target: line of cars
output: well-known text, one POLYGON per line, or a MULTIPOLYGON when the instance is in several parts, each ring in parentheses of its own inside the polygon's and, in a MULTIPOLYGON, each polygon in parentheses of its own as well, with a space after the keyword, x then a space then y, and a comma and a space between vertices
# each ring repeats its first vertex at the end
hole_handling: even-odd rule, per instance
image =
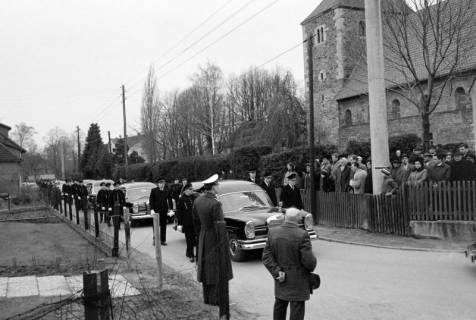
MULTIPOLYGON (((232 260, 237 261, 247 260, 248 252, 263 249, 266 243, 269 228, 282 223, 284 219, 281 210, 273 205, 267 193, 259 186, 251 182, 239 180, 225 180, 219 182, 217 198, 222 204, 226 225, 229 235, 229 249, 232 260)), ((125 192, 126 204, 131 214, 131 226, 134 226, 137 221, 151 219, 149 200, 151 190, 155 188, 155 184, 148 182, 136 182, 122 184, 120 188, 125 192)), ((311 213, 302 210, 300 227, 309 233, 311 239, 316 239, 317 235, 313 228, 313 218, 311 213)), ((90 200, 94 203, 100 183, 105 181, 92 181, 90 185, 90 200)), ((198 195, 201 191, 202 186, 201 182, 193 182, 192 186, 198 195)))

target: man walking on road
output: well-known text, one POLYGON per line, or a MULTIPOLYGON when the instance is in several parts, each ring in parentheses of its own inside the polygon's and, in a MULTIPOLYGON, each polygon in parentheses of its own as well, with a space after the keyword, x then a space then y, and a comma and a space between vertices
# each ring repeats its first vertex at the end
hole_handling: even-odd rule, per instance
POLYGON ((166 246, 166 235, 167 219, 168 213, 173 207, 171 198, 169 190, 165 186, 165 178, 157 178, 158 187, 152 189, 150 194, 149 203, 151 207, 151 213, 155 212, 159 214, 160 232, 160 237, 161 245, 166 246))
POLYGON ((298 226, 299 220, 299 210, 295 208, 291 208, 286 211, 284 224, 270 229, 266 246, 264 250, 262 259, 264 264, 275 280, 275 301, 273 315, 273 320, 285 320, 288 303, 290 305, 290 320, 303 320, 305 312, 305 301, 310 299, 310 273, 315 269, 317 261, 312 251, 312 247, 308 233, 298 226))

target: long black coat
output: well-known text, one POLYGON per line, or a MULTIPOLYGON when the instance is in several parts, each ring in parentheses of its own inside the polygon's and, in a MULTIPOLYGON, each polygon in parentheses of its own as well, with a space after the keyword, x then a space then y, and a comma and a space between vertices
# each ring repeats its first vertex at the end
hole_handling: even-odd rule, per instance
POLYGON ((184 234, 185 233, 190 231, 194 231, 193 218, 192 212, 193 208, 193 205, 195 197, 192 195, 188 196, 183 194, 178 200, 177 207, 177 213, 178 225, 182 225, 184 234))
POLYGON ((220 281, 230 281, 233 277, 230 254, 228 248, 228 236, 226 232, 224 234, 225 222, 221 203, 216 199, 216 195, 210 192, 205 192, 194 201, 193 210, 193 215, 195 231, 199 236, 198 245, 198 263, 197 280, 205 284, 210 285, 219 284, 220 281))
POLYGON ((163 191, 159 189, 161 188, 157 187, 153 189, 152 189, 150 194, 149 201, 152 211, 153 209, 156 213, 163 214, 167 213, 172 207, 171 198, 169 190, 165 187, 163 191))
POLYGON ((296 224, 286 222, 280 226, 270 228, 266 245, 264 249, 262 259, 265 266, 274 278, 278 277, 278 272, 281 271, 286 274, 285 281, 281 283, 275 280, 275 297, 287 301, 305 301, 310 299, 309 274, 315 269, 317 261, 312 251, 312 247, 308 233, 296 224))
POLYGON ((106 211, 109 206, 109 199, 110 193, 109 195, 109 190, 105 188, 103 188, 99 190, 97 194, 96 203, 99 208, 100 209, 104 208, 106 211))
POLYGON ((270 198, 272 202, 272 203, 275 207, 277 205, 277 201, 276 194, 275 185, 271 182, 269 186, 268 187, 264 181, 263 181, 261 185, 260 185, 266 192, 270 198))
POLYGON ((303 209, 303 205, 301 196, 300 191, 300 189, 295 186, 293 190, 289 185, 287 185, 282 188, 281 196, 280 194, 280 199, 283 203, 282 207, 285 208, 294 207, 298 209, 303 209))

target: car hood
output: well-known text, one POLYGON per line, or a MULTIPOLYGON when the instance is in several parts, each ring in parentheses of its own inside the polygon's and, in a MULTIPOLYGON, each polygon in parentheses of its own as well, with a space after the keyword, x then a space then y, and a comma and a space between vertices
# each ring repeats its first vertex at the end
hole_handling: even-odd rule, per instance
POLYGON ((245 222, 252 221, 257 226, 266 225, 268 218, 276 215, 280 213, 277 208, 264 208, 262 209, 253 209, 238 211, 228 212, 224 214, 226 220, 228 218, 235 220, 239 220, 245 222))

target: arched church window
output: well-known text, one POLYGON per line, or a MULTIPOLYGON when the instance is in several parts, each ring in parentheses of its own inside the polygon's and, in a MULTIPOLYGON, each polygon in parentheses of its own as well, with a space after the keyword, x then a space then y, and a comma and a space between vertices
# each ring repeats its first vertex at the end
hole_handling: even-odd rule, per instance
POLYGON ((393 119, 397 119, 400 118, 400 101, 397 99, 393 99, 391 108, 392 107, 391 111, 392 117, 393 119))
POLYGON ((352 126, 352 113, 348 108, 345 112, 345 116, 344 123, 345 121, 345 126, 352 126))
POLYGON ((471 109, 471 105, 472 103, 470 95, 466 92, 464 88, 460 87, 458 87, 455 91, 455 99, 456 109, 458 110, 462 110, 471 109))
POLYGON ((325 42, 326 35, 325 34, 325 26, 323 25, 316 28, 316 33, 315 37, 316 37, 315 43, 317 44, 321 44, 321 43, 325 42))
POLYGON ((366 35, 366 26, 364 21, 360 21, 359 24, 359 36, 361 37, 365 37, 366 35))

